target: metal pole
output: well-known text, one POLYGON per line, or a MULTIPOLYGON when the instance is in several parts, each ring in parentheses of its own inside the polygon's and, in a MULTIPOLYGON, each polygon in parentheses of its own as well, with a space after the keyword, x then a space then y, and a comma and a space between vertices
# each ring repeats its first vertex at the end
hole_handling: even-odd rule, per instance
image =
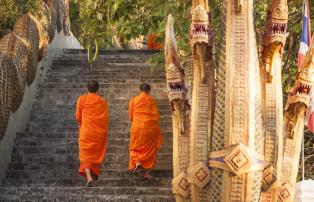
MULTIPOLYGON (((303 130, 302 145, 302 158, 301 156, 302 160, 302 181, 304 181, 305 175, 305 170, 304 155, 304 130, 303 130)), ((303 0, 303 4, 302 9, 303 13, 302 11, 303 14, 302 17, 302 23, 304 23, 303 20, 306 10, 305 12, 305 6, 306 2, 305 1, 307 0, 303 0)))
POLYGON ((302 181, 304 181, 305 177, 305 162, 304 159, 305 161, 304 156, 304 133, 303 131, 302 145, 302 181))

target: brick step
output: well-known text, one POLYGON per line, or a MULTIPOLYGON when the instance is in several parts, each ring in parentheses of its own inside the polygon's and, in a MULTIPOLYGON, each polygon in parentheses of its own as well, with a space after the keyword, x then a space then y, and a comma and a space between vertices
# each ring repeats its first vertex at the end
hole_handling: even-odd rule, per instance
MULTIPOLYGON (((135 71, 131 72, 108 72, 102 71, 90 73, 84 71, 74 72, 49 72, 47 75, 46 80, 52 82, 63 81, 67 80, 76 81, 79 83, 85 83, 85 82, 90 80, 95 79, 99 80, 100 84, 107 83, 113 78, 122 79, 128 80, 129 79, 134 81, 134 79, 161 79, 161 81, 165 81, 165 73, 163 72, 144 72, 141 70, 136 70, 136 73, 135 71), (79 79, 83 79, 83 81, 77 81, 79 79), (84 77, 80 76, 85 73, 84 77)), ((112 83, 119 83, 116 81, 112 83)))
MULTIPOLYGON (((83 92, 73 92, 69 91, 66 89, 60 89, 58 90, 49 90, 41 92, 41 93, 37 99, 39 98, 46 97, 46 99, 55 99, 61 96, 62 91, 66 91, 67 93, 68 94, 63 94, 64 97, 60 99, 65 101, 69 100, 76 101, 79 96, 83 94, 83 92), (70 97, 65 97, 68 96, 70 97)), ((109 103, 116 100, 127 100, 129 101, 131 97, 138 95, 138 91, 132 89, 132 92, 124 91, 124 92, 106 93, 105 95, 105 99, 109 101, 109 103)), ((156 99, 164 99, 168 98, 166 93, 164 93, 158 92, 160 93, 153 93, 153 97, 156 99)))
MULTIPOLYGON (((119 56, 128 55, 150 55, 158 53, 160 53, 160 51, 158 50, 154 50, 136 49, 101 49, 100 48, 99 53, 100 56, 105 55, 109 55, 118 54, 119 56)), ((63 52, 63 54, 70 54, 74 55, 79 54, 87 54, 87 49, 64 49, 63 52)))
MULTIPOLYGON (((86 93, 86 82, 83 83, 69 83, 67 84, 53 83, 43 85, 43 87, 40 91, 41 93, 46 92, 49 90, 56 92, 58 91, 65 94, 66 95, 70 95, 73 93, 80 93, 85 91, 86 93)), ((140 83, 136 84, 124 83, 118 83, 116 84, 112 83, 112 84, 108 83, 109 84, 100 84, 100 91, 105 95, 111 93, 117 93, 121 92, 133 94, 137 95, 139 91, 139 87, 140 83), (124 89, 114 85, 124 85, 125 87, 124 89)), ((166 85, 163 81, 155 86, 152 86, 152 95, 165 94, 166 94, 166 85)))
MULTIPOLYGON (((160 84, 164 85, 164 89, 166 87, 166 83, 163 78, 157 77, 159 78, 144 78, 128 80, 127 79, 119 78, 119 80, 116 79, 111 77, 107 79, 103 79, 103 76, 102 78, 96 79, 100 84, 100 89, 104 89, 103 85, 112 85, 112 86, 116 85, 125 84, 136 85, 138 89, 140 84, 145 82, 146 83, 152 84, 152 83, 156 84, 160 84)), ((70 78, 63 78, 65 79, 54 80, 50 80, 41 85, 41 87, 45 88, 49 88, 52 86, 53 88, 57 87, 59 88, 66 87, 81 88, 85 90, 84 88, 88 82, 93 79, 82 79, 78 81, 78 80, 70 78)), ((105 90, 107 89, 109 88, 105 88, 105 90)))
MULTIPOLYGON (((65 136, 63 135, 60 136, 60 133, 65 133, 63 132, 70 133, 67 137, 79 137, 77 136, 73 136, 72 132, 73 133, 74 133, 78 131, 78 126, 74 127, 76 128, 64 127, 48 127, 44 128, 36 127, 31 127, 28 129, 26 129, 27 132, 42 133, 44 133, 48 131, 53 131, 53 133, 48 133, 53 135, 49 137, 63 137, 65 136)), ((110 137, 115 137, 119 138, 121 137, 125 138, 129 137, 130 127, 118 128, 117 128, 110 126, 108 132, 109 132, 108 135, 110 137)), ((170 133, 174 130, 172 130, 172 125, 169 125, 169 126, 161 128, 161 132, 162 134, 166 133, 170 133)))
MULTIPOLYGON (((7 187, 13 186, 16 187, 32 186, 30 187, 43 187, 41 186, 48 187, 54 186, 67 187, 80 187, 84 186, 86 182, 83 177, 71 178, 67 178, 60 176, 63 178, 41 179, 8 179, 1 185, 7 187)), ((100 179, 96 181, 96 186, 105 187, 127 186, 134 187, 147 187, 151 186, 164 187, 171 187, 171 183, 172 179, 170 178, 159 178, 156 180, 146 180, 142 178, 129 177, 127 178, 110 178, 100 179)))
MULTIPOLYGON (((70 114, 62 118, 64 119, 60 120, 60 118, 52 116, 44 117, 41 115, 37 113, 35 114, 34 112, 31 117, 29 123, 34 122, 42 121, 45 122, 63 122, 69 124, 77 124, 76 120, 75 119, 75 114, 70 114)), ((129 120, 128 114, 124 112, 122 112, 126 114, 123 114, 119 112, 116 111, 118 110, 111 109, 109 106, 109 116, 110 122, 119 122, 123 121, 128 122, 129 120)), ((163 114, 160 116, 160 120, 164 122, 172 122, 172 115, 170 114, 163 114)), ((167 108, 170 106, 166 106, 167 108)))
POLYGON ((57 195, 91 195, 95 194, 106 195, 122 195, 122 193, 125 195, 157 195, 159 194, 164 195, 168 195, 172 193, 171 188, 155 187, 154 186, 148 187, 128 187, 124 186, 116 187, 87 187, 81 186, 83 187, 20 187, 16 188, 12 187, 0 187, 0 198, 4 195, 12 196, 21 194, 26 196, 29 195, 52 195, 50 196, 57 195))
MULTIPOLYGON (((45 114, 50 115, 51 118, 52 114, 54 117, 60 119, 64 117, 60 115, 62 114, 66 117, 65 119, 68 117, 75 116, 76 108, 76 104, 71 103, 67 102, 68 101, 57 100, 55 105, 51 104, 47 104, 35 102, 36 104, 37 105, 33 106, 32 113, 33 116, 39 116, 43 114, 45 118, 45 114)), ((114 104, 115 101, 108 100, 109 114, 110 115, 114 115, 118 117, 122 115, 128 114, 129 104, 129 99, 128 99, 125 104, 117 105, 114 104)), ((158 106, 159 111, 160 115, 164 116, 171 115, 171 109, 170 105, 167 104, 158 106)))
MULTIPOLYGON (((44 154, 48 157, 52 154, 57 154, 62 155, 67 153, 71 154, 75 154, 79 152, 79 147, 77 146, 15 146, 13 150, 13 154, 21 155, 28 154, 44 154)), ((109 156, 110 152, 111 153, 117 157, 121 155, 128 154, 129 152, 129 144, 121 145, 113 145, 108 142, 107 152, 109 156)), ((163 145, 163 146, 159 151, 159 156, 165 155, 167 156, 171 156, 172 149, 172 145, 163 145)))
MULTIPOLYGON (((59 127, 49 128, 37 128, 33 127, 31 128, 27 128, 26 131, 27 133, 31 132, 32 134, 36 134, 40 133, 44 135, 37 135, 37 137, 41 137, 45 136, 49 137, 58 137, 56 138, 65 137, 70 137, 75 138, 73 137, 78 137, 78 128, 76 125, 76 128, 59 127)), ((130 127, 119 128, 109 127, 108 134, 109 137, 114 137, 121 138, 121 137, 125 138, 129 137, 130 127)), ((170 124, 169 126, 161 128, 162 135, 163 134, 169 134, 173 132, 172 127, 170 124)))
POLYGON ((112 75, 117 75, 117 77, 119 73, 123 76, 131 79, 131 77, 127 77, 128 72, 132 75, 145 76, 152 75, 150 76, 163 75, 164 78, 165 76, 165 71, 163 67, 161 68, 152 68, 150 64, 146 63, 104 63, 96 65, 92 67, 83 64, 79 64, 79 66, 73 64, 69 66, 59 66, 56 68, 51 68, 48 72, 47 76, 49 79, 49 76, 54 75, 58 75, 62 76, 63 74, 69 76, 73 75, 77 75, 81 78, 86 78, 85 75, 79 74, 84 72, 88 75, 93 75, 97 76, 99 72, 100 73, 112 75))
MULTIPOLYGON (((69 169, 78 169, 79 165, 79 161, 73 162, 66 162, 68 161, 62 162, 54 162, 47 161, 43 162, 38 162, 18 163, 10 163, 8 167, 9 170, 35 170, 33 171, 39 170, 56 169, 56 170, 60 169, 64 170, 69 169)), ((105 161, 102 165, 103 170, 104 169, 124 169, 128 168, 128 161, 120 162, 113 162, 105 161)), ((172 161, 169 160, 169 158, 165 158, 168 159, 163 161, 158 160, 158 156, 155 168, 157 169, 164 170, 172 170, 172 161)))
POLYGON ((137 196, 131 195, 104 195, 100 193, 98 194, 100 195, 91 194, 93 195, 73 195, 69 194, 65 195, 40 195, 42 194, 36 195, 27 195, 7 196, 9 195, 0 196, 0 202, 11 202, 30 201, 57 201, 78 202, 104 202, 102 201, 111 202, 127 202, 142 201, 165 202, 175 202, 175 200, 173 196, 169 195, 135 195, 137 196))
MULTIPOLYGON (((72 132, 67 131, 63 130, 64 131, 53 132, 45 130, 44 132, 35 131, 33 132, 18 132, 16 136, 17 140, 19 138, 43 138, 41 139, 48 138, 57 138, 55 139, 64 138, 78 138, 78 131, 72 132)), ((109 129, 108 138, 124 138, 128 140, 130 136, 129 129, 122 128, 120 131, 116 129, 115 130, 117 131, 110 131, 109 129)), ((161 131, 163 132, 163 138, 172 138, 172 128, 170 132, 161 131)))
MULTIPOLYGON (((11 162, 14 163, 21 163, 26 164, 30 163, 45 162, 49 161, 54 162, 77 162, 79 159, 78 149, 74 152, 70 152, 62 150, 58 150, 58 152, 52 151, 54 152, 49 153, 45 152, 41 153, 36 152, 14 151, 11 157, 11 162)), ((105 161, 114 163, 117 162, 126 162, 129 160, 129 156, 128 149, 127 151, 123 151, 120 153, 112 153, 111 151, 107 152, 105 161)), ((161 148, 158 152, 157 156, 157 160, 161 162, 161 161, 165 161, 173 159, 172 158, 171 149, 163 149, 161 148)))
MULTIPOLYGON (((60 99, 56 96, 57 97, 53 100, 37 100, 33 103, 37 104, 32 108, 35 109, 40 109, 44 110, 45 109, 48 111, 54 110, 57 111, 61 109, 65 109, 74 111, 75 109, 76 111, 76 105, 77 99, 68 99, 68 101, 65 97, 64 99, 60 99)), ((131 97, 130 95, 129 99, 121 100, 110 100, 106 99, 108 103, 108 106, 118 111, 124 112, 128 112, 129 106, 129 102, 131 97)), ((162 99, 158 99, 160 100, 156 100, 158 106, 158 110, 161 111, 167 110, 165 111, 169 112, 171 111, 170 102, 169 104, 168 100, 162 99)), ((170 114, 165 114, 168 115, 172 115, 170 114)))
MULTIPOLYGON (((45 111, 45 110, 50 113, 52 112, 56 112, 65 113, 65 110, 67 110, 66 113, 72 112, 75 113, 76 107, 76 98, 75 101, 66 101, 60 100, 56 98, 55 101, 56 104, 50 103, 52 102, 47 103, 46 101, 41 102, 35 101, 36 105, 33 108, 33 110, 40 110, 45 111)), ((128 99, 124 101, 124 104, 120 104, 116 104, 114 100, 107 100, 109 109, 115 110, 113 112, 109 111, 109 113, 120 112, 128 113, 129 105, 129 99, 128 99)), ((159 113, 163 115, 171 115, 171 108, 169 103, 165 103, 159 104, 157 102, 159 113), (162 113, 167 112, 166 114, 162 114, 162 113)), ((68 114, 63 114, 66 115, 68 114)), ((120 102, 121 103, 121 99, 120 102)))
MULTIPOLYGON (((132 62, 139 63, 147 63, 147 59, 149 59, 149 57, 120 57, 120 58, 109 56, 105 57, 102 57, 97 59, 92 65, 92 67, 96 66, 102 63, 134 63, 132 62)), ((80 65, 85 65, 89 67, 90 67, 90 65, 87 61, 86 58, 75 58, 67 57, 67 58, 56 60, 53 61, 53 67, 65 66, 66 65, 70 66, 74 64, 78 65, 75 67, 77 67, 80 65)))
MULTIPOLYGON (((40 120, 40 122, 34 121, 31 120, 29 123, 31 126, 50 127, 62 127, 73 128, 77 129, 77 124, 79 124, 75 121, 64 121, 60 120, 56 121, 48 121, 40 120)), ((131 123, 128 119, 123 120, 111 121, 110 116, 109 117, 109 128, 112 127, 112 128, 117 127, 117 128, 126 127, 130 127, 131 123)), ((159 122, 159 126, 163 128, 164 127, 172 126, 172 123, 171 119, 161 119, 159 122)))
MULTIPOLYGON (((37 179, 41 179, 45 178, 47 179, 60 178, 60 176, 64 177, 65 178, 79 178, 78 169, 72 169, 74 170, 66 169, 68 170, 63 170, 57 169, 59 170, 48 169, 50 170, 40 170, 35 172, 32 170, 8 170, 6 173, 7 178, 14 179, 24 179, 28 178, 37 179)), ((101 173, 99 177, 99 179, 111 178, 134 178, 133 173, 129 173, 127 169, 101 169, 101 173)), ((172 171, 160 170, 152 169, 151 173, 154 177, 161 178, 172 178, 172 171)))
MULTIPOLYGON (((77 146, 78 138, 28 138, 20 137, 15 139, 15 146, 77 146)), ((128 145, 129 143, 129 138, 122 138, 108 137, 108 146, 113 145, 128 145)), ((171 146, 173 141, 172 137, 163 137, 163 145, 167 146, 171 146)))

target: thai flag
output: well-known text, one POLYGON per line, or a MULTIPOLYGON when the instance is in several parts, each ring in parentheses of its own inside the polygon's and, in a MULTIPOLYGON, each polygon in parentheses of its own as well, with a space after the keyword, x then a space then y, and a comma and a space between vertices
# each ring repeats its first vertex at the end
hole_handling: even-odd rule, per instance
POLYGON ((304 7, 303 20, 303 24, 302 31, 301 42, 298 57, 298 70, 300 70, 300 68, 303 62, 305 56, 309 48, 311 42, 311 38, 310 21, 309 8, 309 4, 308 0, 305 0, 304 7))
MULTIPOLYGON (((313 133, 314 133, 314 86, 312 86, 311 93, 310 103, 308 109, 307 108, 306 120, 306 124, 309 130, 313 133)), ((314 41, 312 41, 311 46, 311 47, 309 48, 314 49, 314 41)), ((312 37, 313 39, 314 37, 314 33, 312 37)))

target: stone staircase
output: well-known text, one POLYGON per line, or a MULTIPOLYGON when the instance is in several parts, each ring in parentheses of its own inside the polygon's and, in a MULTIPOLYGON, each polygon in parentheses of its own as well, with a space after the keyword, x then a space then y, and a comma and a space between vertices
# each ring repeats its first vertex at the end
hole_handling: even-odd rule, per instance
POLYGON ((175 201, 171 189, 172 171, 172 136, 171 113, 166 93, 165 81, 163 68, 153 69, 145 62, 153 54, 146 51, 103 51, 91 69, 86 60, 86 53, 76 50, 65 50, 63 56, 55 59, 46 79, 40 87, 35 100, 28 126, 25 131, 17 135, 6 177, 3 181, 0 190, 0 201, 128 201, 159 202, 175 201), (85 180, 78 173, 78 126, 75 120, 75 106, 78 96, 85 92, 86 83, 92 79, 100 82, 101 94, 108 100, 110 113, 110 121, 108 137, 108 149, 106 159, 102 166, 102 172, 96 187, 84 188, 85 180), (138 95, 138 85, 143 82, 152 84, 152 94, 158 103, 161 116, 160 123, 164 138, 164 144, 158 155, 157 164, 152 174, 159 179, 155 181, 138 178, 127 172, 129 139, 128 103, 131 96, 138 95))

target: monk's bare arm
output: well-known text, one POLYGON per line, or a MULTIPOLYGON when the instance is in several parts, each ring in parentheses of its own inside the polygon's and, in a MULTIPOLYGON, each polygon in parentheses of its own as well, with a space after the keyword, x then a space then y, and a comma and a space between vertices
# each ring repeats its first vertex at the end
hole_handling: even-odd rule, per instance
POLYGON ((82 121, 82 116, 81 112, 82 110, 82 106, 81 101, 82 103, 81 99, 82 101, 81 97, 79 97, 77 102, 76 111, 76 119, 80 126, 82 121))

